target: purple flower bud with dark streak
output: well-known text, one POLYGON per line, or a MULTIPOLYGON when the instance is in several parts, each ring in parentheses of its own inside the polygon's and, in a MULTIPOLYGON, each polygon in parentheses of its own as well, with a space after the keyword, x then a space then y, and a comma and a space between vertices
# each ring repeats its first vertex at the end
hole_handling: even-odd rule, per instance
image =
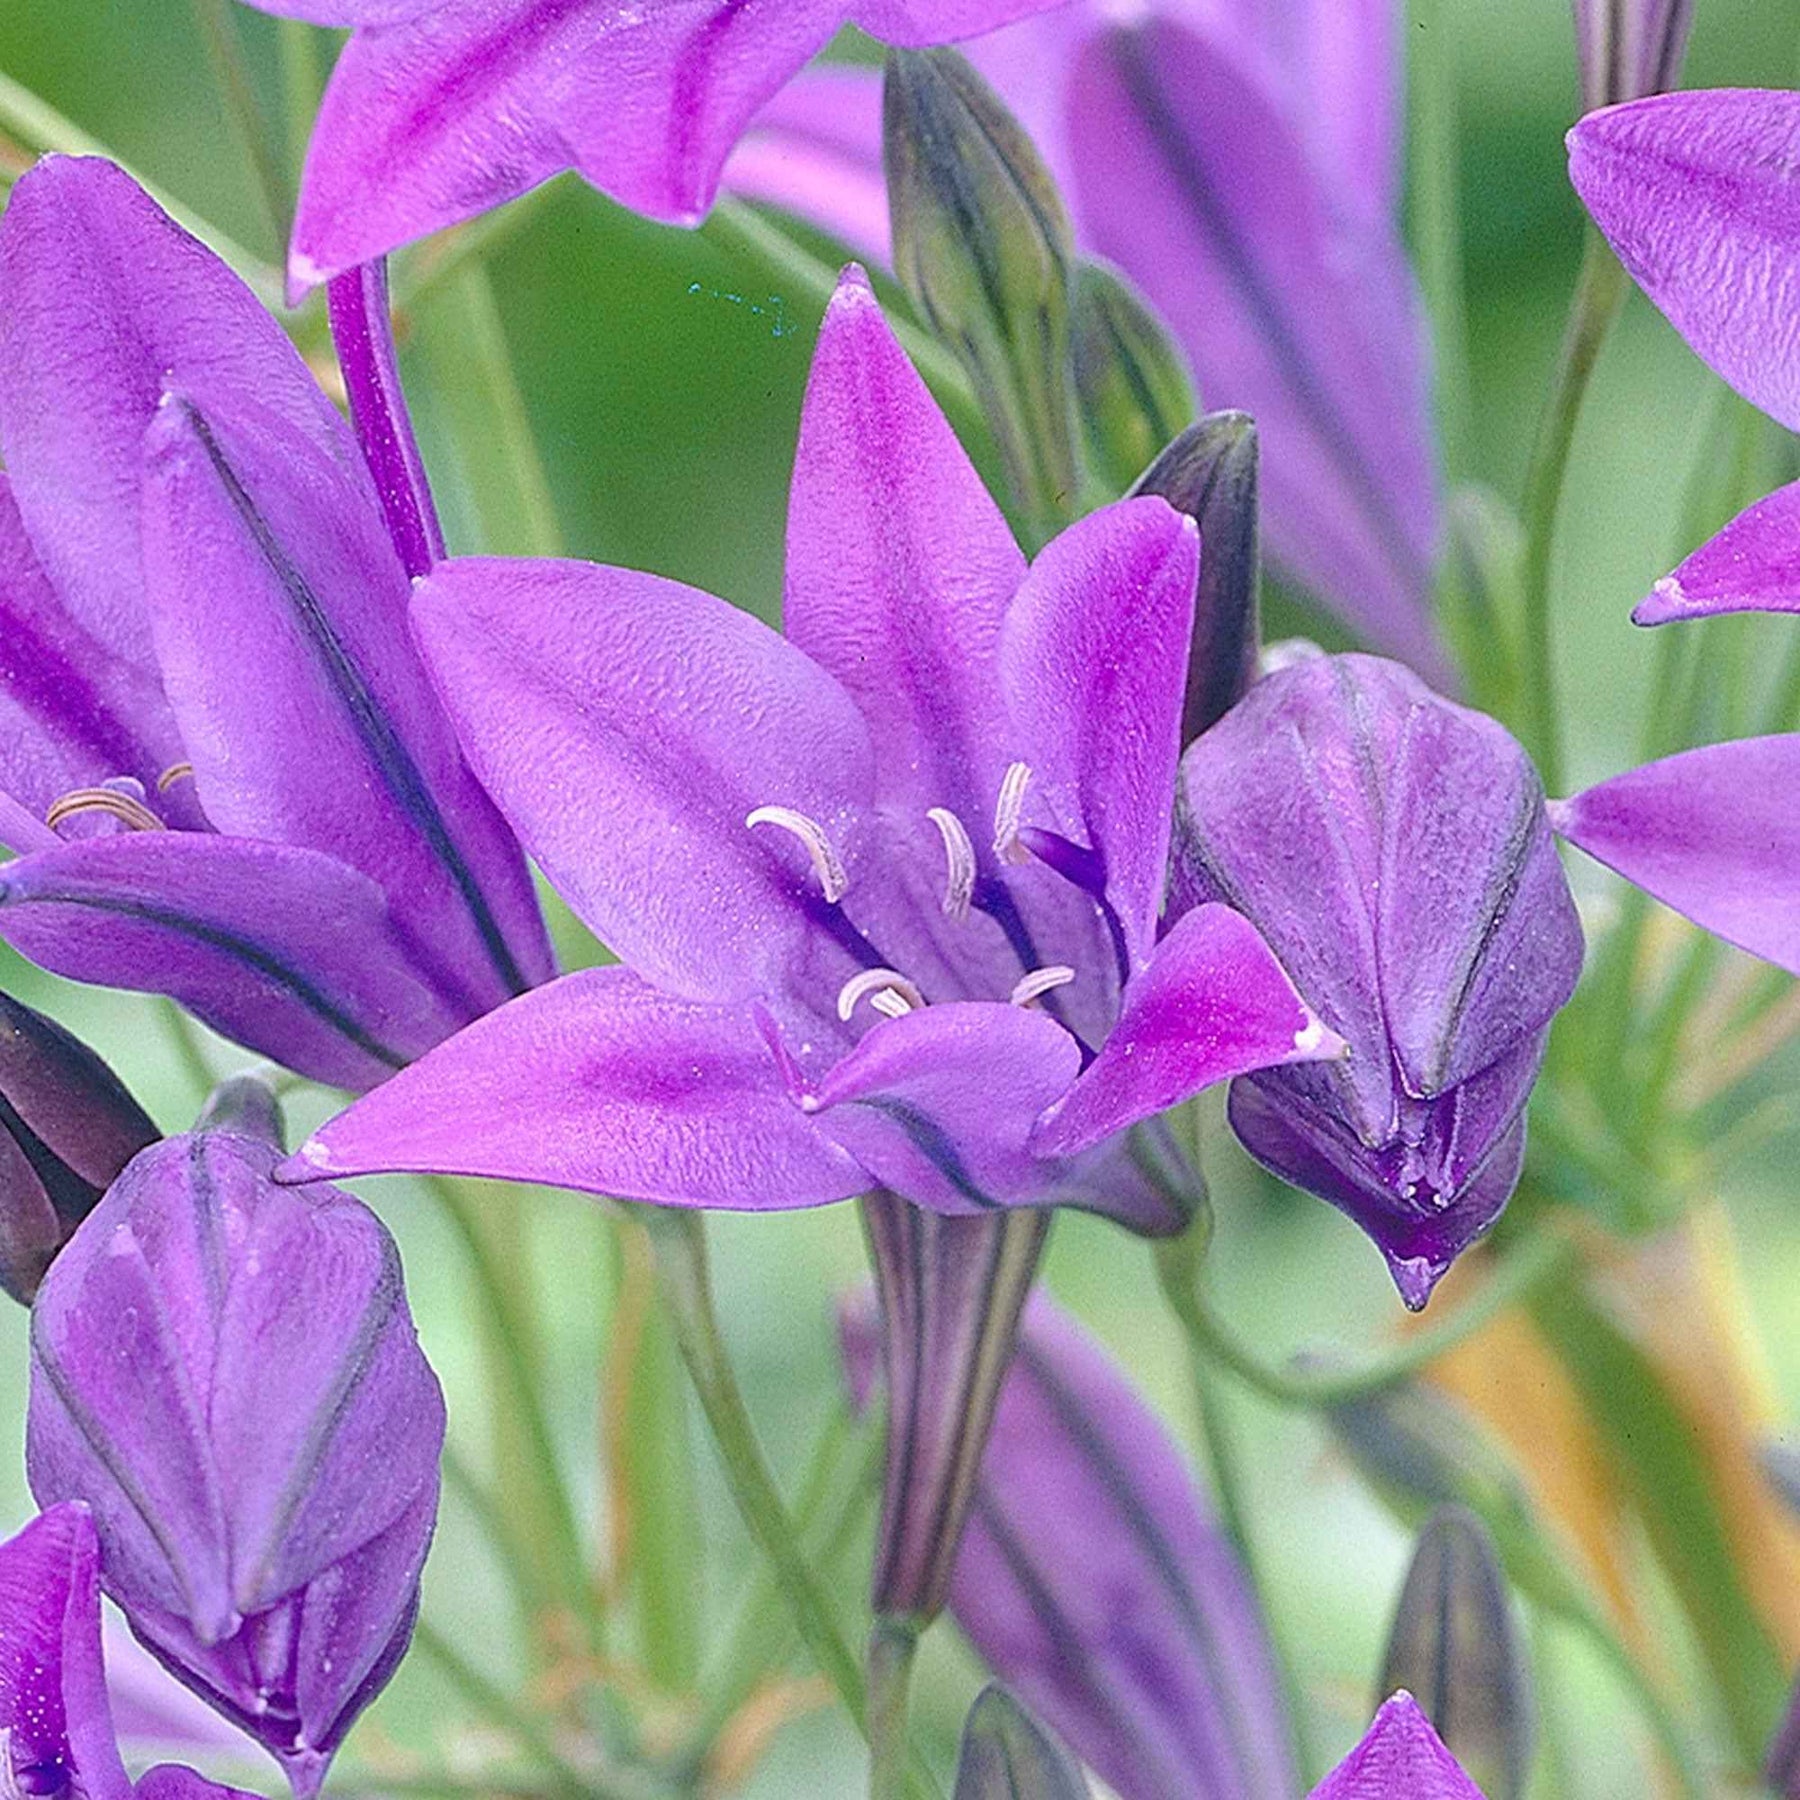
POLYGON ((1380 1247, 1406 1305, 1419 1309, 1454 1258, 1493 1225, 1516 1184, 1524 1153, 1524 1114, 1552 1017, 1571 995, 1582 964, 1582 934, 1549 828, 1540 781, 1521 747, 1493 720, 1443 699, 1402 666, 1362 654, 1308 658, 1267 677, 1184 755, 1179 789, 1174 912, 1221 899, 1252 920, 1318 1016, 1351 1046, 1347 1059, 1238 1077, 1231 1086, 1230 1120, 1245 1148, 1274 1173, 1345 1211, 1380 1247))
POLYGON ((439 1387, 415 1340, 394 1243, 367 1207, 330 1187, 280 1188, 269 1177, 283 1154, 276 1108, 256 1083, 231 1083, 197 1130, 144 1152, 118 1180, 53 1267, 34 1306, 26 1468, 40 1504, 79 1499, 91 1507, 102 1550, 102 1579, 142 1642, 178 1677, 277 1756, 299 1796, 315 1794, 347 1727, 390 1677, 406 1647, 417 1610, 420 1573, 435 1519, 444 1413, 439 1387))
POLYGON ((1485 1800, 1481 1791, 1457 1763, 1411 1695, 1400 1690, 1381 1706, 1367 1733, 1349 1755, 1310 1795, 1308 1800, 1485 1800))
POLYGON ((0 993, 0 1289, 28 1305, 53 1258, 130 1159, 159 1136, 155 1126, 100 1057, 55 1022, 0 993))

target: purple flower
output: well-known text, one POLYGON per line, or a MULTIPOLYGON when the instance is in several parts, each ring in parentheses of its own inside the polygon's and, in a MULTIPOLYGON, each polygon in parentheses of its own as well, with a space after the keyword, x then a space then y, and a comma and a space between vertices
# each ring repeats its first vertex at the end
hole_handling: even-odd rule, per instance
POLYGON ((252 1800, 238 1790, 210 1783, 190 1769, 167 1764, 150 1770, 134 1787, 125 1770, 115 1737, 102 1660, 98 1545, 88 1508, 73 1502, 47 1510, 0 1548, 0 1793, 22 1796, 77 1796, 85 1800, 205 1800, 252 1800))
MULTIPOLYGON (((1060 1734, 1123 1800, 1290 1800, 1296 1789, 1281 1688, 1267 1633, 1242 1568, 1198 1493, 1178 1448, 1111 1358, 1040 1295, 1028 1304, 949 1585, 950 1609, 993 1673, 1060 1734)), ((866 1400, 877 1372, 875 1325, 867 1309, 851 1308, 843 1317, 843 1346, 853 1394, 866 1400)))
POLYGON ((494 1013, 331 1122, 306 1145, 291 1177, 410 1168, 485 1173, 676 1205, 771 1209, 819 1204, 881 1188, 950 1216, 1074 1199, 1148 1225, 1137 1192, 1078 1192, 1110 1138, 1232 1072, 1337 1052, 1251 927, 1227 907, 1200 907, 1158 938, 1198 548, 1193 525, 1156 498, 1118 503, 1062 533, 1029 568, 955 438, 892 336, 860 271, 850 271, 827 312, 802 421, 787 540, 786 639, 725 602, 646 574, 567 562, 451 561, 419 585, 415 626, 474 766, 550 880, 624 965, 568 976, 494 1013))
POLYGON ((1584 106, 1587 111, 1667 90, 1676 81, 1692 24, 1693 0, 1572 0, 1584 106))
MULTIPOLYGON (((50 158, 17 183, 0 228, 0 619, 12 652, 0 672, 0 839, 23 856, 0 871, 0 934, 31 958, 68 977, 172 994, 213 1026, 312 1078, 364 1088, 552 970, 530 878, 511 835, 465 765, 407 630, 408 576, 430 559, 424 524, 395 544, 410 437, 389 362, 385 318, 364 307, 360 340, 349 333, 352 294, 334 304, 368 458, 276 325, 230 272, 107 162, 50 158)), ((413 454, 412 510, 430 507, 413 454)), ((379 298, 379 275, 345 278, 379 298)))
POLYGON ((28 1305, 51 1261, 130 1159, 159 1136, 155 1126, 100 1057, 50 1019, 0 993, 0 1289, 28 1305))
MULTIPOLYGON (((1263 512, 1272 557, 1378 647, 1441 679, 1447 669, 1429 620, 1429 597, 1439 524, 1423 318, 1398 230, 1398 7, 1390 0, 1304 0, 1281 7, 1157 0, 1126 24, 1101 0, 1078 0, 969 45, 968 54, 1032 134, 1059 182, 1083 249, 1116 262, 1169 322, 1190 357, 1207 405, 1251 412, 1263 437, 1263 512)), ((725 175, 738 191, 795 209, 871 256, 887 259, 878 83, 873 73, 828 68, 808 75, 775 100, 753 126, 725 175)))
POLYGON ((1427 1717, 1409 1694, 1401 1690, 1382 1705, 1365 1736, 1347 1758, 1313 1790, 1308 1800, 1484 1800, 1481 1792, 1442 1743, 1427 1717))
POLYGON ((252 1082, 230 1085, 199 1130, 156 1146, 133 1162, 57 1260, 34 1305, 26 1468, 41 1505, 79 1499, 93 1509, 106 1585, 143 1643, 169 1670, 279 1758, 298 1794, 315 1793, 343 1733, 388 1679, 405 1650, 417 1610, 419 1577, 435 1519, 444 1415, 439 1388, 415 1340, 393 1242, 365 1206, 327 1187, 298 1192, 269 1178, 282 1155, 273 1100, 252 1082))
POLYGON ((654 218, 694 225, 710 208, 725 157, 755 111, 849 20, 891 43, 917 45, 967 38, 1042 8, 1056 0, 674 0, 646 7, 616 0, 249 0, 263 11, 354 29, 325 95, 306 163, 290 255, 290 285, 297 296, 319 282, 433 231, 477 215, 570 168, 616 200, 654 218))
MULTIPOLYGON (((1800 428, 1800 366, 1794 322, 1800 305, 1800 93, 1719 89, 1659 96, 1608 109, 1584 119, 1569 133, 1570 176, 1591 214, 1633 277, 1702 359, 1742 395, 1790 429, 1800 428)), ((1644 625, 1740 610, 1800 611, 1800 483, 1755 503, 1657 585, 1633 616, 1644 625)))
POLYGON ((1455 1257, 1492 1226, 1514 1188, 1524 1152, 1524 1114, 1552 1017, 1573 991, 1582 961, 1582 937, 1545 814, 1541 785, 1524 752, 1497 723, 1437 696, 1405 668, 1366 656, 1311 657, 1267 677, 1183 756, 1177 832, 1178 902, 1227 902, 1254 922, 1324 1022, 1350 1045, 1343 1061, 1255 1073, 1233 1082, 1228 1115, 1243 1145, 1273 1172, 1340 1208, 1376 1241, 1408 1307, 1419 1308, 1455 1257))

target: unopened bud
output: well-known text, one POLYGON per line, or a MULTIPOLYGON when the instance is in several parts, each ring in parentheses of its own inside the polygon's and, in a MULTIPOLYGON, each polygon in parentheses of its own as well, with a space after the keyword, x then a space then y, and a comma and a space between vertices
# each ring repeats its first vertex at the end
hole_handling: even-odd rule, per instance
POLYGON ((9 997, 0 994, 0 1289, 28 1305, 54 1258, 131 1158, 158 1138, 157 1129, 105 1063, 64 1028, 9 997))
POLYGON ((1800 1800, 1800 1683, 1797 1683, 1788 1703, 1787 1709, 1768 1750, 1763 1769, 1763 1779, 1769 1791, 1781 1800, 1800 1800))
POLYGON ((1239 410, 1210 413, 1170 442, 1138 482, 1135 493, 1158 494, 1199 523, 1202 551, 1192 647, 1188 669, 1182 741, 1189 744, 1233 707, 1256 678, 1259 635, 1260 543, 1258 482, 1259 439, 1253 418, 1239 410))
POLYGON ((1693 0, 1574 0, 1574 12, 1584 111, 1589 110, 1669 90, 1678 78, 1692 21, 1693 0))
POLYGON ((920 313, 966 368, 1005 461, 1009 482, 1034 531, 1046 538, 1070 515, 1078 484, 1070 346, 1073 237, 1065 208, 1048 171, 1024 130, 962 57, 949 49, 889 51, 884 90, 884 158, 890 203, 895 271, 920 313))
POLYGON ((1077 270, 1074 297, 1072 354, 1075 386, 1091 466, 1110 494, 1125 490, 1195 418, 1196 399, 1184 356, 1156 314, 1119 273, 1108 264, 1084 259, 1077 270))
POLYGON ((1464 1508, 1448 1505, 1432 1515, 1421 1534, 1399 1598, 1377 1694, 1377 1702, 1399 1689, 1410 1690, 1455 1758, 1491 1800, 1516 1800, 1523 1793, 1531 1761, 1532 1716, 1526 1660, 1522 1656, 1506 1583, 1491 1536, 1478 1519, 1464 1508))
POLYGON ((991 1683, 978 1695, 965 1722, 952 1800, 1090 1800, 1090 1790, 1078 1766, 1059 1742, 1025 1710, 1005 1688, 991 1683))
POLYGON ((1777 1492, 1795 1514, 1800 1516, 1800 1446, 1779 1442, 1766 1445, 1762 1450, 1761 1463, 1765 1475, 1777 1492))

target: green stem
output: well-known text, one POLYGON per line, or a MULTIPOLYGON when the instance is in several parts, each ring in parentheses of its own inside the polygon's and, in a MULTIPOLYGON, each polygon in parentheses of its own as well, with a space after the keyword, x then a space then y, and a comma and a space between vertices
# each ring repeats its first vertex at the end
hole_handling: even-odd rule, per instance
POLYGON ((1534 757, 1548 792, 1559 793, 1562 785, 1562 751, 1555 688, 1555 666, 1551 606, 1553 554, 1558 516, 1578 418, 1599 353, 1629 289, 1626 274, 1599 232, 1589 224, 1555 380, 1542 418, 1527 474, 1521 516, 1527 536, 1524 593, 1524 685, 1520 736, 1534 757))
POLYGON ((1442 1322, 1423 1330, 1389 1352, 1371 1357, 1355 1370, 1275 1368, 1264 1362, 1207 1308, 1195 1282, 1189 1254, 1181 1250, 1183 1238, 1158 1245, 1157 1264, 1163 1290, 1194 1355, 1225 1368, 1266 1399, 1283 1407, 1322 1408, 1366 1397, 1404 1381, 1479 1332, 1499 1314, 1528 1298, 1575 1264, 1575 1244, 1557 1230, 1540 1230, 1500 1261, 1479 1292, 1442 1322))
POLYGON ((869 1800, 900 1800, 905 1790, 907 1763, 906 1726, 911 1675, 921 1630, 913 1620, 880 1617, 873 1624, 867 1657, 868 1737, 870 1752, 869 1800))
POLYGON ((273 240, 279 246, 284 246, 295 200, 254 87, 232 11, 232 0, 193 0, 195 17, 226 108, 248 158, 254 185, 273 240))

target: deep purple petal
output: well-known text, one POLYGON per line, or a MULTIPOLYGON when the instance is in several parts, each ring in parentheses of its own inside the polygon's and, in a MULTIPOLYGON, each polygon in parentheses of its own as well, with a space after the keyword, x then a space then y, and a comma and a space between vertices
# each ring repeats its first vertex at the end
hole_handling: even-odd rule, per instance
POLYGON ((657 1203, 755 1209, 814 1205, 850 1197, 870 1185, 858 1164, 815 1130, 784 1083, 770 1045, 747 1009, 672 999, 620 968, 567 976, 484 1018, 320 1129, 283 1171, 288 1180, 392 1170, 450 1172, 538 1182, 657 1203))
POLYGON ((1034 1134, 1033 1145, 1042 1156, 1067 1156, 1080 1153, 1130 1125, 1180 1103, 1214 1083, 1274 1064, 1340 1057, 1346 1047, 1308 1009, 1256 930, 1245 918, 1222 905, 1204 905, 1185 914, 1157 947, 1151 961, 1126 989, 1120 1020, 1095 1060, 1034 1134))
POLYGON ((1658 579, 1650 595, 1632 612, 1634 623, 1649 626, 1729 612, 1754 611, 1800 612, 1800 482, 1781 488, 1743 511, 1684 561, 1671 575, 1658 579))
POLYGON ((372 1086, 454 1031, 458 1022, 416 967, 379 889, 363 875, 317 852, 202 833, 152 832, 109 837, 44 851, 0 868, 0 936, 40 965, 73 979, 172 995, 212 1027, 313 1080, 354 1089, 372 1086))
POLYGON ((1309 1800, 1424 1800, 1484 1800, 1480 1791, 1458 1765, 1412 1697, 1402 1690, 1384 1703, 1364 1737, 1350 1755, 1311 1792, 1309 1800))
POLYGON ((1009 754, 1031 768, 1023 819, 1099 854, 1108 902, 1119 920, 1135 967, 1150 956, 1166 880, 1173 798, 1200 551, 1196 524, 1158 498, 1143 498, 1104 507, 1059 534, 1037 558, 1005 618, 1000 648, 999 683, 1010 725, 1009 754))
POLYGON ((115 1744, 102 1664, 99 1594, 99 1549, 87 1507, 69 1503, 48 1509, 0 1548, 0 1788, 23 1795, 77 1792, 87 1800, 128 1800, 132 1789, 115 1744))
POLYGON ((173 1764, 159 1764, 145 1772, 132 1790, 134 1800, 260 1800, 248 1791, 210 1782, 189 1767, 173 1764))
POLYGON ((855 895, 861 863, 859 824, 874 782, 868 733, 853 702, 830 676, 761 622, 724 601, 652 575, 571 562, 460 558, 419 584, 414 611, 419 636, 474 768, 559 892, 616 955, 659 985, 690 998, 737 999, 804 986, 826 1010, 856 964, 804 845, 784 827, 746 823, 754 809, 779 805, 812 820, 834 844, 855 895))
POLYGON ((1571 181, 1625 266, 1701 359, 1749 400, 1790 428, 1800 428, 1800 93, 1751 90, 1706 90, 1656 96, 1607 109, 1583 119, 1568 135, 1571 181))
POLYGON ((1051 1177, 1029 1143, 1035 1120, 1068 1089, 1080 1066, 1080 1049, 1069 1033, 1043 1012, 997 1002, 956 1002, 930 1006, 879 1023, 829 1073, 808 1104, 820 1132, 850 1153, 876 1183, 932 1210, 956 1215, 985 1212, 1004 1205, 1042 1203, 1051 1177))
POLYGON ((1561 836, 1724 940, 1800 974, 1800 816, 1793 801, 1800 790, 1800 734, 1727 741, 1685 752, 1629 771, 1552 807, 1552 820, 1561 836))

